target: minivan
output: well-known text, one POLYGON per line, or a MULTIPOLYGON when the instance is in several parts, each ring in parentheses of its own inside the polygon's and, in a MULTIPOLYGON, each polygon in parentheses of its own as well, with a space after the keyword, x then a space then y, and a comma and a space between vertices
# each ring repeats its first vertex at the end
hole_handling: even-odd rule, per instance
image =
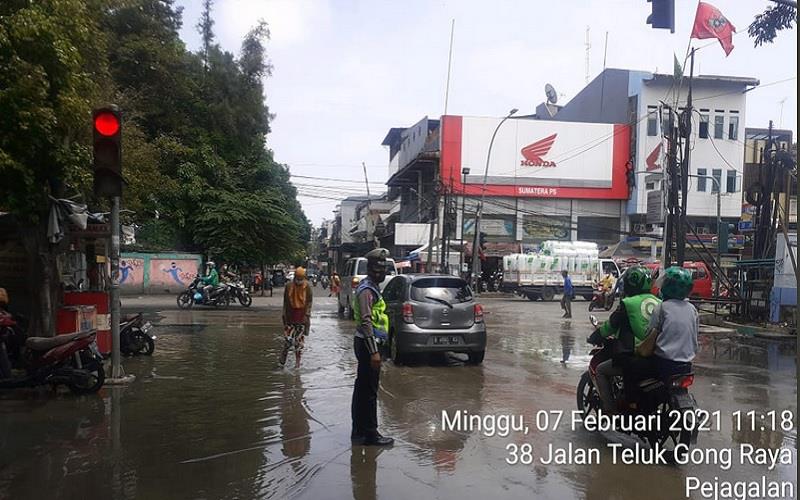
MULTIPOLYGON (((353 295, 361 280, 367 276, 367 259, 364 257, 356 257, 348 260, 345 265, 344 271, 341 277, 341 284, 338 296, 338 313, 340 317, 345 317, 348 319, 353 319, 353 314, 351 306, 351 302, 353 295)), ((387 257, 386 262, 387 272, 384 280, 379 286, 382 290, 386 285, 397 273, 395 261, 387 257)))

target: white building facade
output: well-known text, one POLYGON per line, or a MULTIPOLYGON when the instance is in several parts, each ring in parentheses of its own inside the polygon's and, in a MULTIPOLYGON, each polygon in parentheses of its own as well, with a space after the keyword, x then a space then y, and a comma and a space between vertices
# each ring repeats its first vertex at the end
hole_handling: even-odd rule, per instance
MULTIPOLYGON (((673 76, 626 70, 607 69, 570 101, 553 119, 560 120, 583 121, 606 123, 630 123, 634 131, 631 136, 631 170, 628 181, 633 184, 626 208, 626 231, 641 233, 653 228, 646 223, 648 193, 662 190, 661 176, 667 144, 661 134, 667 130, 669 107, 673 113, 681 113, 685 108, 688 91, 688 76, 676 80, 673 76)), ((758 80, 752 78, 721 76, 698 76, 693 79, 693 103, 689 186, 687 200, 687 216, 700 232, 716 232, 717 196, 719 188, 720 216, 731 221, 738 220, 741 214, 744 162, 746 106, 746 90, 758 85, 758 80)))

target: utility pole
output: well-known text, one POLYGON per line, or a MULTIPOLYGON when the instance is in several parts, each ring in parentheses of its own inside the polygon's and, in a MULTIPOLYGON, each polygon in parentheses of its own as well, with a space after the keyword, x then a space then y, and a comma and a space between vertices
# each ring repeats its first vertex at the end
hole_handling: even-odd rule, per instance
POLYGON ((443 199, 442 222, 441 221, 442 235, 440 243, 441 254, 440 257, 440 268, 441 272, 448 273, 448 260, 447 255, 449 252, 449 243, 448 239, 450 208, 450 191, 445 188, 443 199))
MULTIPOLYGON (((426 272, 432 272, 433 256, 433 252, 435 232, 435 221, 433 217, 438 211, 438 197, 434 194, 434 201, 431 213, 432 215, 429 216, 429 231, 428 250, 426 266, 426 272)), ((435 183, 436 176, 434 176, 434 181, 435 183)))
MULTIPOLYGON (((362 162, 363 169, 367 194, 367 217, 365 218, 367 237, 369 237, 370 233, 370 227, 372 219, 371 200, 371 196, 370 192, 366 166, 365 162, 362 162)), ((375 233, 375 224, 372 224, 372 235, 375 248, 380 247, 380 243, 375 233)))
POLYGON ((675 236, 675 230, 678 180, 677 177, 677 131, 674 125, 674 114, 672 109, 667 106, 669 131, 668 134, 667 170, 664 179, 666 185, 667 195, 667 216, 665 221, 664 268, 667 268, 671 264, 673 255, 672 250, 672 246, 675 236))
POLYGON ((459 276, 463 277, 464 257, 465 237, 464 233, 465 211, 466 187, 465 189, 466 181, 466 177, 470 171, 470 167, 463 167, 461 172, 462 176, 461 202, 461 218, 460 227, 458 233, 460 237, 461 247, 459 263, 459 276))
POLYGON ((686 106, 681 118, 682 126, 681 136, 685 139, 683 160, 681 164, 680 183, 681 181, 681 204, 678 222, 678 228, 676 242, 677 265, 682 266, 685 260, 686 216, 688 192, 688 179, 690 171, 691 138, 692 98, 692 91, 695 49, 692 48, 690 58, 690 73, 688 81, 688 90, 686 106))

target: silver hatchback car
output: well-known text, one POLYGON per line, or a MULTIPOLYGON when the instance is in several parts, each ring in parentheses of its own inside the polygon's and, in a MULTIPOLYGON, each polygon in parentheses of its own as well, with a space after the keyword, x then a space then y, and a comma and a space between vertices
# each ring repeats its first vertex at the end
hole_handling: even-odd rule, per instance
POLYGON ((407 274, 393 277, 383 290, 383 298, 387 305, 387 313, 389 317, 389 349, 394 363, 401 364, 412 354, 420 353, 449 352, 467 353, 471 364, 478 364, 483 361, 486 347, 486 333, 482 306, 476 302, 467 281, 457 277, 439 274, 407 274))

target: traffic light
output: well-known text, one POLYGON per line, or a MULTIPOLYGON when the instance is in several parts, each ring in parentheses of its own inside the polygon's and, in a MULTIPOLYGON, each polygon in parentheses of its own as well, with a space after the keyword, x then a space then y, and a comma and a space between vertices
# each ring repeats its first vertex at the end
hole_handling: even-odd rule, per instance
POLYGON ((719 223, 718 238, 718 248, 720 253, 727 253, 729 250, 729 236, 733 228, 731 224, 724 222, 719 223))
POLYGON ((675 32, 675 0, 648 0, 652 5, 651 15, 649 15, 646 22, 654 28, 665 29, 670 29, 671 33, 675 32))
POLYGON ((115 105, 95 109, 92 114, 93 122, 93 154, 94 176, 94 191, 97 196, 113 197, 122 195, 123 180, 122 173, 121 114, 115 105))

